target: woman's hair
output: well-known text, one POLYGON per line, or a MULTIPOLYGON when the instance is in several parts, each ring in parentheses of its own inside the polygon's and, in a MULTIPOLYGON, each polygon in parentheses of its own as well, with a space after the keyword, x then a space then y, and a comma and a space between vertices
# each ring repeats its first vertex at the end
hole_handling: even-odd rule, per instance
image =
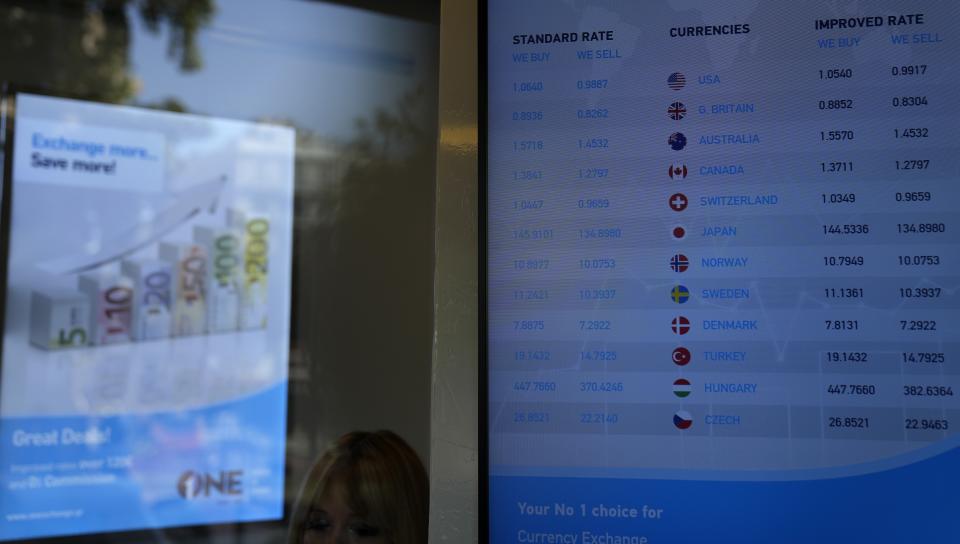
POLYGON ((341 437, 326 451, 309 472, 291 518, 290 544, 301 544, 311 508, 316 508, 316 502, 334 485, 341 485, 350 510, 381 528, 391 544, 425 544, 427 540, 428 506, 428 479, 424 467, 416 453, 402 438, 390 431, 382 430, 374 432, 351 432, 341 437))

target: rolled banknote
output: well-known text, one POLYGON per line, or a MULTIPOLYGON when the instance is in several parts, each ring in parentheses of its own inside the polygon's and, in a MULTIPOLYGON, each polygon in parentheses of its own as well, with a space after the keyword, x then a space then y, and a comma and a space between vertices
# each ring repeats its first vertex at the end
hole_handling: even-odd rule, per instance
POLYGON ((173 296, 173 267, 169 261, 155 259, 141 259, 137 260, 124 260, 121 265, 121 270, 131 281, 134 287, 132 333, 135 340, 150 340, 170 337, 172 328, 170 309, 173 296))
POLYGON ((78 280, 79 290, 88 296, 91 304, 91 317, 92 335, 91 344, 96 345, 130 342, 132 329, 133 285, 130 280, 111 267, 106 267, 81 275, 78 280))
POLYGON ((184 336, 202 334, 206 333, 206 284, 208 255, 204 246, 194 243, 170 243, 162 242, 159 246, 159 257, 171 264, 174 280, 173 297, 171 302, 172 336, 184 336))
POLYGON ((90 324, 91 306, 89 296, 76 291, 63 289, 34 290, 31 295, 30 324, 30 343, 40 348, 50 350, 55 350, 88 345, 92 337, 90 324))
POLYGON ((242 246, 242 232, 235 228, 221 227, 194 226, 194 241, 204 246, 209 256, 207 271, 207 330, 212 333, 234 331, 239 328, 240 294, 240 284, 242 276, 243 259, 242 246))
POLYGON ((242 229, 243 255, 243 270, 240 294, 240 328, 245 329, 256 329, 265 328, 267 324, 268 306, 269 233, 270 225, 268 217, 257 215, 251 215, 230 208, 227 215, 229 224, 242 229))

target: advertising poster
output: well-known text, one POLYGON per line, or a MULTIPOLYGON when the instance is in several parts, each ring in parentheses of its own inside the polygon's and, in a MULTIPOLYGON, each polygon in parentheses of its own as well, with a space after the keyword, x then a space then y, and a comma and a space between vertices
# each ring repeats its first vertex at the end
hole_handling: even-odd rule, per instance
POLYGON ((21 94, 16 97, 12 161, 12 191, 0 402, 0 540, 174 526, 277 519, 282 517, 292 229, 294 131, 284 127, 21 94))

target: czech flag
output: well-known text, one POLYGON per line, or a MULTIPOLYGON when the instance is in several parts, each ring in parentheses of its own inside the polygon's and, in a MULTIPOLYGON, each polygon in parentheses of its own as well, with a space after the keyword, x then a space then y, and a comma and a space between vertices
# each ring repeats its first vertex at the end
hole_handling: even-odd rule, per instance
POLYGON ((691 415, 689 412, 681 410, 675 413, 673 419, 674 425, 679 429, 684 430, 688 429, 692 426, 693 420, 691 415))

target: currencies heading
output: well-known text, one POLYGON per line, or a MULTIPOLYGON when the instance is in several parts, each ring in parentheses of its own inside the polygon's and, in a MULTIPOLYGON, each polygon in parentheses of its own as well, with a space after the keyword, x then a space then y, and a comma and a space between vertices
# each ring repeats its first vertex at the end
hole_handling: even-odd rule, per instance
POLYGON ((746 23, 742 24, 704 25, 696 26, 674 27, 670 29, 669 33, 670 37, 692 37, 746 34, 750 32, 750 25, 746 23))

